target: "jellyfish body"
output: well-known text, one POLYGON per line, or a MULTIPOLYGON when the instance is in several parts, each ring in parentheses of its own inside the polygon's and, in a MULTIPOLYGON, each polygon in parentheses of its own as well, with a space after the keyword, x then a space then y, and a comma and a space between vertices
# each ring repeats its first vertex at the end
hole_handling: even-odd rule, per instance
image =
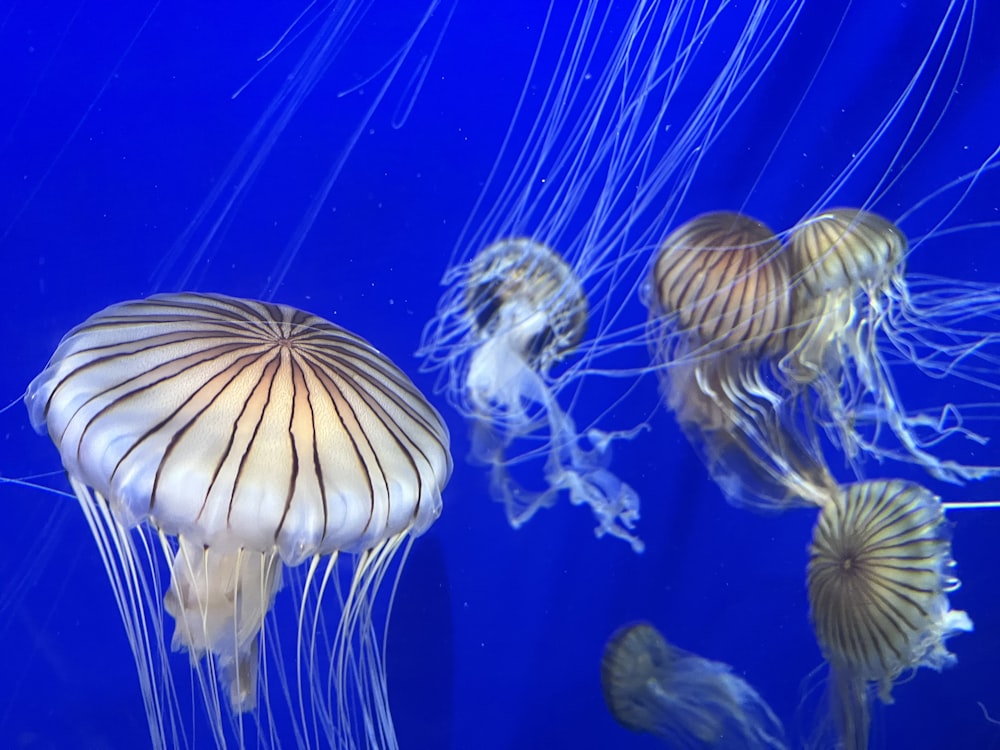
POLYGON ((813 432, 798 423, 788 392, 780 388, 774 372, 778 359, 787 349, 792 317, 790 273, 779 239, 765 224, 742 214, 715 211, 683 223, 664 240, 656 256, 647 296, 652 346, 666 401, 691 443, 700 450, 710 472, 730 500, 738 504, 781 508, 796 504, 822 504, 834 483, 813 432))
POLYGON ((935 413, 907 409, 900 398, 892 368, 892 361, 909 363, 936 379, 952 376, 981 384, 980 356, 992 360, 989 345, 996 336, 969 326, 977 317, 991 315, 997 304, 993 290, 968 288, 942 279, 923 293, 911 294, 905 271, 908 240, 898 226, 871 211, 840 207, 818 213, 798 224, 789 235, 788 252, 794 287, 794 331, 789 353, 779 366, 792 390, 807 386, 816 396, 811 413, 856 468, 865 455, 913 462, 939 480, 959 482, 996 475, 997 467, 971 466, 942 456, 929 448, 955 432, 982 444, 983 438, 962 425, 961 406, 949 405, 935 413), (898 447, 886 446, 883 426, 898 440, 898 447))
POLYGON ((606 645, 601 666, 601 683, 606 703, 615 720, 631 731, 649 733, 674 748, 785 748, 784 733, 780 723, 767 704, 749 684, 733 673, 728 665, 706 659, 673 646, 649 623, 638 623, 620 628, 610 637, 606 645))
POLYGON ((625 539, 641 550, 641 542, 630 532, 639 513, 636 493, 608 470, 605 443, 584 444, 593 438, 579 434, 571 416, 561 408, 549 380, 550 368, 575 348, 586 332, 589 304, 574 272, 555 251, 529 238, 514 238, 493 243, 476 256, 470 268, 465 289, 465 302, 473 344, 465 380, 463 411, 471 417, 474 459, 490 468, 491 495, 505 506, 508 520, 516 528, 528 521, 538 509, 553 504, 560 492, 566 491, 574 504, 588 504, 598 519, 597 535, 608 533, 625 539), (507 451, 513 442, 539 433, 547 435, 544 476, 548 487, 538 491, 525 489, 509 472, 507 451))
POLYGON ((116 304, 96 314, 68 334, 25 397, 34 426, 52 437, 103 555, 137 663, 155 746, 166 745, 177 724, 175 697, 163 649, 163 608, 176 619, 173 646, 188 650, 197 665, 217 744, 225 744, 217 676, 235 716, 257 708, 257 722, 271 719, 278 703, 257 680, 262 628, 282 582, 283 568, 310 561, 300 601, 297 673, 281 677, 297 689, 299 731, 324 733, 331 746, 396 745, 386 699, 381 646, 371 623, 374 598, 397 550, 435 521, 441 510, 441 491, 451 471, 447 431, 439 416, 398 368, 363 339, 320 318, 287 306, 206 294, 175 294, 116 304), (342 613, 331 644, 318 609, 328 581, 341 599, 342 613), (154 549, 159 545, 170 567, 170 583, 162 602, 154 549), (327 681, 315 674, 317 652, 333 651, 327 681), (336 704, 329 705, 328 679, 336 704))
POLYGON ((954 634, 973 630, 967 613, 950 609, 948 594, 958 588, 947 525, 940 500, 922 486, 900 480, 876 480, 847 485, 836 492, 833 500, 823 508, 814 530, 807 573, 811 617, 820 648, 831 669, 833 713, 843 745, 850 750, 868 748, 870 685, 875 684, 880 701, 892 703, 891 686, 904 673, 924 666, 940 670, 955 663, 955 656, 948 651, 944 642, 954 634))

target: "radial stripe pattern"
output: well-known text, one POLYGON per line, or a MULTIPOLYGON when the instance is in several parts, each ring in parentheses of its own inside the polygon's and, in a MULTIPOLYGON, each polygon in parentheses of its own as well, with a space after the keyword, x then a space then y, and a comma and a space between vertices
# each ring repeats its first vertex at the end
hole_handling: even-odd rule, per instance
POLYGON ((833 666, 859 678, 887 684, 904 670, 926 664, 936 667, 931 652, 939 648, 950 622, 963 613, 949 613, 947 594, 959 585, 951 573, 953 565, 941 502, 918 484, 896 480, 881 480, 854 484, 841 488, 834 502, 825 505, 814 531, 808 568, 808 589, 814 627, 824 656, 833 666))
POLYGON ((30 385, 26 399, 34 426, 51 434, 67 470, 105 496, 122 521, 131 525, 149 517, 162 530, 220 548, 278 549, 285 562, 294 563, 317 553, 366 548, 409 527, 422 532, 440 513, 440 493, 452 470, 447 430, 441 418, 402 371, 365 340, 328 321, 288 306, 215 295, 187 293, 162 295, 114 305, 93 316, 66 335, 44 372, 30 385))
POLYGON ((782 347, 783 337, 792 321, 789 297, 790 276, 778 237, 764 224, 739 213, 715 212, 696 217, 672 232, 663 243, 658 253, 653 274, 654 291, 660 312, 675 317, 678 330, 696 335, 696 342, 717 351, 737 346, 754 350, 782 347))
POLYGON ((904 261, 907 245, 905 236, 901 230, 883 217, 860 209, 840 208, 829 210, 808 219, 793 231, 790 241, 789 250, 794 279, 802 283, 806 298, 820 297, 833 291, 874 287, 882 283, 904 261))

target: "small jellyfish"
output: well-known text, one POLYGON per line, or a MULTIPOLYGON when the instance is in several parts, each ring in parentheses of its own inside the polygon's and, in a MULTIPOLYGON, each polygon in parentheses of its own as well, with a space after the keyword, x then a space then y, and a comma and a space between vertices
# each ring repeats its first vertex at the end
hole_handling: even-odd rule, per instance
POLYGON ((538 509, 553 504, 560 492, 566 491, 574 504, 588 504, 599 520, 598 535, 606 533, 626 539, 639 551, 642 543, 630 532, 639 513, 636 493, 606 468, 608 457, 603 436, 580 435, 571 417, 559 404, 549 374, 551 367, 572 351, 584 337, 588 321, 588 303, 580 282, 565 261, 549 247, 525 237, 494 242, 472 260, 464 286, 464 303, 471 348, 459 408, 473 422, 473 459, 490 467, 491 495, 505 506, 509 522, 516 528, 528 521, 538 509), (524 488, 511 476, 507 451, 515 440, 540 436, 548 436, 544 449, 546 489, 535 492, 524 488))
POLYGON ((964 379, 979 384, 989 380, 981 368, 994 365, 986 344, 997 339, 995 333, 977 330, 969 323, 997 309, 996 290, 967 288, 940 278, 916 291, 910 290, 904 268, 909 242, 899 227, 882 217, 862 209, 840 208, 823 211, 798 224, 791 232, 787 251, 793 280, 794 331, 789 354, 781 361, 780 370, 792 389, 807 386, 818 396, 807 409, 856 466, 865 454, 915 463, 939 480, 958 482, 997 474, 997 467, 968 466, 928 450, 950 434, 961 434, 981 444, 985 440, 962 425, 961 406, 949 405, 938 413, 908 412, 901 400, 891 366, 898 361, 911 364, 931 377, 964 379), (896 437, 903 450, 885 446, 883 425, 896 437))
POLYGON ((673 646, 650 624, 641 622, 620 628, 607 641, 601 664, 601 684, 607 706, 616 720, 628 730, 651 734, 672 748, 713 748, 737 750, 786 747, 783 728, 769 706, 747 682, 734 674, 728 665, 703 658, 673 646))
POLYGON ((475 257, 470 270, 465 302, 476 336, 483 343, 474 350, 469 367, 467 393, 473 412, 483 415, 506 431, 516 431, 529 426, 532 419, 528 404, 543 404, 544 394, 533 385, 546 376, 553 365, 575 349, 585 335, 589 317, 587 300, 580 282, 565 261, 550 248, 526 237, 495 242, 475 257))
POLYGON ((25 398, 34 427, 52 437, 102 555, 136 662, 154 747, 183 745, 184 719, 164 646, 167 611, 176 621, 173 646, 190 652, 216 745, 226 746, 227 705, 242 747, 252 727, 265 734, 274 732, 275 715, 286 704, 300 744, 339 747, 397 747, 388 704, 382 635, 375 631, 376 596, 400 551, 435 521, 441 511, 441 492, 451 471, 447 429, 437 413, 399 368, 363 339, 323 319, 288 306, 213 294, 166 294, 118 304, 97 313, 66 335, 45 369, 30 385, 25 398), (285 577, 297 582, 298 634, 294 672, 282 660, 281 640, 263 628, 285 577), (335 592, 340 605, 339 622, 329 628, 319 606, 335 592), (169 567, 169 586, 161 580, 158 547, 169 567))
POLYGON ((764 224, 740 213, 716 212, 696 217, 677 228, 664 240, 656 256, 647 296, 650 318, 650 337, 666 401, 691 443, 700 450, 711 474, 732 503, 780 508, 795 504, 823 504, 834 484, 813 431, 799 421, 787 393, 781 389, 774 368, 787 349, 792 316, 791 286, 787 260, 777 236, 764 224))
POLYGON ((946 649, 945 641, 956 633, 972 631, 972 624, 965 612, 950 609, 948 595, 960 586, 953 572, 949 531, 940 500, 920 485, 900 480, 876 480, 847 485, 839 489, 821 512, 813 533, 807 575, 811 617, 820 648, 831 669, 831 696, 834 720, 845 749, 860 750, 867 748, 870 720, 869 684, 874 684, 880 701, 891 704, 893 683, 904 673, 924 666, 939 670, 954 664, 957 658, 946 649))

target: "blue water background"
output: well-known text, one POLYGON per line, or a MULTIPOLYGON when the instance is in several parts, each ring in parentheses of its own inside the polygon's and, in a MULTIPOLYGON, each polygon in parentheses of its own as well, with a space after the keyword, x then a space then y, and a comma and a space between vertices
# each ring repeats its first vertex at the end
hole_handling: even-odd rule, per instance
MULTIPOLYGON (((275 263, 370 100, 376 84, 336 96, 374 73, 415 16, 401 4, 376 4, 357 37, 303 105, 245 195, 245 203, 186 280, 193 244, 169 255, 311 36, 308 32, 264 69, 257 61, 302 8, 285 0, 256 7, 197 3, 12 3, 0 8, 0 327, 4 343, 0 399, 15 401, 70 327, 109 303, 182 287, 256 297, 270 291, 275 263), (232 93, 263 70, 236 99, 232 93)), ((562 502, 514 532, 489 496, 483 471, 466 463, 467 427, 438 395, 431 397, 450 425, 456 465, 440 520, 416 545, 406 567, 390 630, 389 684, 401 747, 462 749, 656 747, 652 740, 624 732, 604 709, 597 670, 605 638, 624 621, 647 618, 681 647, 729 664, 760 691, 796 738, 816 706, 799 710, 803 681, 822 661, 808 622, 803 573, 813 513, 766 517, 728 507, 667 413, 657 412, 648 431, 614 455, 613 469, 642 493, 641 557, 617 540, 594 538, 591 514, 562 502)), ((509 124, 543 15, 538 3, 460 1, 406 122, 410 64, 360 137, 274 299, 316 312, 371 339, 431 395, 435 377, 421 372, 414 352, 440 293, 439 281, 509 124)), ((7 484, 0 488, 0 748, 139 748, 149 741, 134 666, 100 559, 75 500, 7 484)), ((827 66, 793 121, 796 106, 842 9, 821 2, 809 7, 765 79, 707 159, 685 204, 685 216, 712 208, 745 208, 775 226, 788 226, 803 214, 839 169, 844 151, 875 124, 869 112, 884 104, 884 82, 900 82, 945 4, 877 2, 851 9, 834 66, 827 66), (787 123, 792 125, 765 171, 767 158, 787 123)), ((977 701, 1000 717, 999 513, 955 513, 954 551, 963 585, 951 601, 973 617, 977 631, 951 641, 960 663, 943 674, 923 672, 895 689, 896 705, 875 711, 879 746, 893 748, 1000 748, 1000 727, 987 723, 977 701)), ((974 167, 998 145, 1000 61, 995 38, 1000 11, 981 1, 965 72, 949 113, 893 200, 897 211, 974 167)), ((910 264, 921 271, 1000 282, 1000 228, 930 244, 910 264)), ((0 476, 25 477, 59 470, 51 442, 34 434, 20 404, 0 415, 0 476)), ((609 418, 615 427, 640 421, 657 400, 655 379, 647 378, 609 418)), ((983 188, 962 205, 966 222, 1000 220, 1000 196, 983 188)), ((1000 481, 964 488, 927 483, 948 499, 1000 497, 1000 481)), ((979 451, 976 460, 1000 463, 995 445, 979 451)), ((905 380, 904 388, 925 394, 936 384, 905 380)), ((430 53, 438 27, 432 27, 420 53, 430 53)), ((642 320, 642 306, 633 299, 630 319, 642 320)), ((68 490, 58 475, 40 481, 68 490)), ((852 199, 868 195, 862 178, 852 199)), ((1000 422, 984 425, 1000 440, 1000 422)))

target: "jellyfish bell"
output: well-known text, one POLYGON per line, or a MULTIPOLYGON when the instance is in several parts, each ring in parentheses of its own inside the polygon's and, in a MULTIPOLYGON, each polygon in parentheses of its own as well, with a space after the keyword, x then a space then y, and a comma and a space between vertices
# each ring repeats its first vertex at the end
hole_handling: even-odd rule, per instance
POLYGON ((791 321, 791 305, 789 299, 789 271, 777 237, 764 223, 745 215, 733 212, 711 212, 697 217, 681 225, 664 240, 656 255, 653 270, 653 301, 661 314, 675 319, 674 327, 690 336, 687 347, 695 351, 720 352, 735 350, 749 354, 782 352, 785 348, 784 338, 791 321))
POLYGON ((972 628, 967 613, 950 609, 947 595, 958 588, 951 551, 950 535, 940 499, 921 486, 898 480, 876 480, 848 485, 822 510, 814 532, 807 577, 813 623, 825 657, 835 668, 849 671, 863 681, 877 683, 879 698, 890 703, 893 683, 904 671, 925 665, 939 670, 954 663, 955 658, 945 647, 946 638, 972 628))
POLYGON ((685 222, 666 237, 656 254, 646 295, 650 318, 650 339, 667 405, 729 499, 737 504, 781 508, 797 504, 822 504, 834 483, 813 433, 799 427, 788 396, 775 380, 775 366, 787 349, 792 322, 791 282, 787 259, 777 235, 760 221, 739 213, 713 212, 685 222))
MULTIPOLYGON (((810 217, 793 228, 788 244, 789 261, 796 279, 794 294, 795 301, 796 341, 782 364, 785 373, 795 382, 809 384, 839 380, 844 359, 838 350, 846 350, 857 368, 857 378, 871 384, 870 358, 866 353, 865 333, 878 324, 879 299, 893 290, 904 289, 903 273, 907 247, 906 236, 891 222, 877 214, 860 209, 836 208, 810 217)), ((825 397, 836 400, 835 392, 825 397)))
POLYGON ((903 272, 907 245, 906 237, 898 227, 885 218, 866 210, 854 208, 833 208, 810 217, 795 227, 789 241, 789 262, 796 271, 799 283, 795 286, 796 305, 815 304, 829 304, 828 297, 845 291, 849 296, 856 288, 870 293, 899 278, 903 272))
POLYGON ((954 664, 957 658, 947 650, 946 640, 957 633, 972 631, 972 622, 964 611, 952 610, 947 596, 960 586, 954 572, 949 531, 940 499, 918 484, 899 480, 876 480, 844 485, 821 511, 813 533, 807 575, 811 618, 820 648, 831 669, 833 714, 842 740, 847 748, 867 748, 870 719, 870 685, 874 685, 882 703, 892 703, 892 687, 900 676, 924 666, 939 670, 954 664))
MULTIPOLYGON (((860 381, 871 391, 879 390, 877 362, 873 361, 873 332, 878 330, 885 303, 893 292, 906 292, 903 275, 907 241, 901 230, 885 218, 863 209, 838 208, 825 211, 808 218, 792 229, 787 252, 797 281, 794 292, 797 340, 782 363, 783 372, 795 383, 811 385, 820 391, 820 399, 841 415, 846 411, 839 386, 849 361, 852 367, 851 377, 860 381)), ((857 448, 848 441, 844 448, 853 455, 857 448)))
POLYGON ((270 721, 279 702, 257 678, 262 628, 282 582, 284 568, 310 561, 301 600, 296 675, 282 675, 283 691, 297 690, 299 731, 323 731, 331 744, 396 746, 386 699, 384 663, 371 615, 375 597, 396 553, 432 524, 441 511, 441 493, 451 471, 447 427, 402 371, 363 339, 323 319, 288 306, 213 294, 163 294, 109 306, 69 332, 24 397, 34 426, 52 437, 104 558, 137 664, 154 745, 166 745, 179 717, 163 647, 163 608, 177 620, 173 643, 206 664, 200 681, 217 745, 225 744, 216 673, 236 714, 255 710, 258 721, 270 721), (332 644, 325 644, 318 603, 332 576, 343 608, 332 644), (329 706, 326 681, 316 678, 316 652, 332 650, 328 679, 336 705, 329 706), (170 587, 160 602, 155 547, 160 545, 170 569, 170 587), (340 572, 347 568, 348 590, 340 594, 340 572))
POLYGON ((673 646, 650 624, 642 622, 624 626, 611 635, 605 647, 601 664, 601 684, 606 704, 617 722, 630 731, 651 734, 673 748, 785 748, 784 732, 779 721, 767 704, 748 683, 733 673, 728 665, 706 659, 673 646))

